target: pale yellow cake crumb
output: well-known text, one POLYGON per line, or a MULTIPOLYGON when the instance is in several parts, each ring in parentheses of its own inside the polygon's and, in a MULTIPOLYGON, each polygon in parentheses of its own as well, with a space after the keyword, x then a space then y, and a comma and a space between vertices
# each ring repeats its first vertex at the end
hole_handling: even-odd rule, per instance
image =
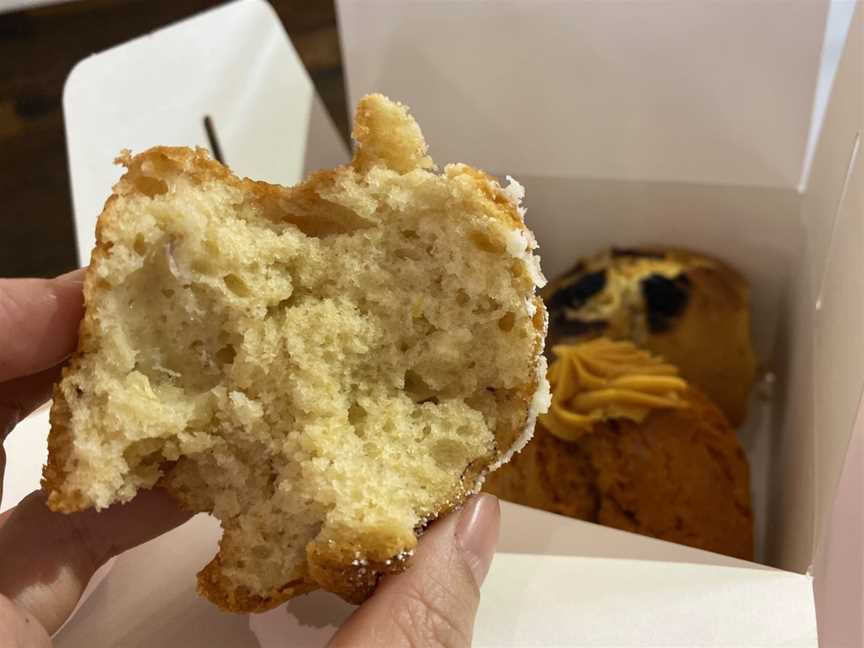
POLYGON ((486 174, 459 163, 436 172, 418 127, 404 107, 377 94, 361 100, 355 125, 356 152, 352 164, 315 174, 293 189, 240 179, 199 149, 157 148, 120 160, 128 167, 98 221, 96 246, 85 282, 86 313, 78 349, 55 392, 49 460, 43 479, 52 509, 66 512, 128 501, 140 490, 162 484, 192 510, 213 512, 225 528, 219 554, 199 576, 199 589, 219 606, 236 611, 262 610, 320 586, 355 602, 368 596, 382 573, 403 568, 422 525, 458 504, 479 485, 487 468, 526 440, 547 388, 540 358, 546 326, 545 309, 534 293, 540 280, 533 237, 525 227, 518 201, 486 174))

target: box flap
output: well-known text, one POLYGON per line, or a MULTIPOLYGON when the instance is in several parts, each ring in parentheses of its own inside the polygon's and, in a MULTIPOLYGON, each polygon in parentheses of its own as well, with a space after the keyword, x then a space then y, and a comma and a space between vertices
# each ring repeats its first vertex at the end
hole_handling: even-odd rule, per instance
POLYGON ((854 434, 846 458, 845 466, 839 485, 824 539, 813 567, 815 600, 820 637, 823 646, 864 646, 864 627, 862 623, 861 607, 864 600, 864 541, 864 408, 859 408, 854 434))
POLYGON ((265 0, 239 0, 85 59, 73 69, 66 83, 63 100, 79 259, 86 265, 94 242, 94 223, 122 170, 111 162, 124 147, 138 152, 155 145, 211 147, 204 121, 208 115, 225 162, 239 175, 281 184, 295 184, 306 170, 345 162, 348 153, 317 96, 305 69, 274 11, 265 0))
POLYGON ((809 171, 804 180, 803 218, 807 229, 807 243, 810 255, 814 258, 810 289, 815 300, 821 287, 828 255, 837 220, 840 200, 845 187, 857 135, 861 127, 862 86, 861 75, 861 22, 860 9, 852 17, 853 24, 849 26, 844 46, 834 74, 821 124, 815 128, 820 134, 809 171))
POLYGON ((381 91, 412 106, 438 160, 466 161, 492 172, 529 175, 694 182, 798 188, 819 66, 828 2, 692 2, 685 0, 650 2, 558 1, 508 2, 412 0, 341 0, 337 1, 350 104, 369 91, 381 91))
POLYGON ((815 525, 817 541, 821 541, 844 462, 864 386, 864 215, 864 164, 860 143, 864 119, 864 68, 862 47, 864 24, 860 5, 850 28, 845 51, 838 68, 803 207, 803 219, 812 251, 815 319, 813 355, 814 362, 815 488, 815 525))
POLYGON ((474 645, 479 647, 576 646, 676 646, 699 647, 758 646, 762 647, 818 646, 811 578, 774 570, 756 570, 677 563, 551 556, 497 555, 485 585, 475 630, 474 645))
MULTIPOLYGON (((843 383, 840 391, 832 392, 825 381, 831 379, 832 364, 838 362, 847 370, 855 368, 854 351, 846 356, 842 348, 816 341, 817 336, 825 335, 836 312, 828 313, 832 309, 846 310, 856 320, 854 303, 845 306, 834 297, 830 297, 823 313, 821 299, 829 253, 836 246, 837 236, 849 235, 854 222, 844 221, 839 232, 840 203, 846 188, 860 126, 861 89, 860 74, 860 43, 860 26, 850 28, 856 3, 834 0, 830 7, 808 146, 808 154, 802 174, 802 207, 803 249, 795 268, 789 321, 791 330, 785 341, 790 359, 785 368, 787 393, 799 395, 786 402, 781 439, 775 452, 778 468, 772 476, 777 505, 770 523, 776 531, 771 554, 776 563, 802 572, 812 567, 833 478, 825 476, 839 469, 848 430, 841 429, 826 441, 822 436, 829 433, 817 414, 839 415, 841 411, 829 411, 835 406, 824 401, 836 397, 846 402, 846 422, 850 420, 850 390, 855 401, 856 379, 843 383), (834 455, 833 467, 817 466, 827 455, 834 455), (817 454, 817 445, 824 447, 817 454)), ((831 281, 845 281, 836 263, 832 263, 831 281)), ((829 292, 834 293, 839 286, 831 286, 829 292)), ((848 577, 851 571, 837 573, 848 577)), ((856 344, 853 338, 849 350, 856 344)))
POLYGON ((814 368, 815 404, 814 410, 816 447, 815 460, 817 538, 821 538, 843 465, 864 386, 864 257, 864 161, 859 149, 850 172, 850 181, 840 207, 821 292, 817 298, 814 368))

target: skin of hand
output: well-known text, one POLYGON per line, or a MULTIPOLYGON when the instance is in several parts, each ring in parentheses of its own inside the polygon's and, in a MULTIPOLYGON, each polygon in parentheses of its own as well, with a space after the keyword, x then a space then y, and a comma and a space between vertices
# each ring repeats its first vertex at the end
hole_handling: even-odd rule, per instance
MULTIPOLYGON (((52 646, 50 637, 70 615, 93 573, 110 558, 180 525, 189 518, 164 491, 157 489, 140 493, 133 501, 98 512, 91 510, 66 515, 48 511, 42 491, 32 493, 0 517, 0 647, 41 648, 52 646)), ((436 522, 422 537, 408 571, 384 578, 371 598, 356 610, 329 642, 330 648, 402 647, 421 648, 470 646, 481 586, 493 558, 501 513, 495 497, 485 494, 471 498, 462 508, 436 522)), ((52 279, 0 279, 0 440, 4 440, 17 423, 50 397, 52 386, 60 378, 62 364, 74 350, 83 309, 83 269, 52 279)), ((7 457, 0 447, 0 495, 7 457)))

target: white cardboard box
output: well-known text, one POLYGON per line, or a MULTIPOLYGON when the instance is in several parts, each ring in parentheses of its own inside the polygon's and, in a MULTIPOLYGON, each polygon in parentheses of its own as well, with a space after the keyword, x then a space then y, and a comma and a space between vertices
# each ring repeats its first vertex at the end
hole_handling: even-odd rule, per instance
MULTIPOLYGON (((515 506, 505 506, 500 550, 486 583, 475 635, 477 646, 816 646, 815 586, 820 615, 819 640, 826 646, 861 645, 861 432, 864 420, 859 404, 864 378, 864 179, 858 145, 862 123, 862 20, 859 11, 849 33, 811 164, 806 153, 828 1, 703 3, 674 0, 646 3, 395 0, 342 0, 338 5, 351 104, 365 91, 380 90, 411 105, 439 161, 466 161, 494 173, 511 173, 527 186, 528 223, 538 235, 546 274, 554 275, 582 254, 607 245, 652 242, 683 244, 724 257, 749 277, 754 289, 754 332, 758 352, 776 380, 742 432, 753 469, 760 563, 748 563, 515 506)), ((202 117, 212 116, 226 161, 241 175, 292 184, 306 171, 348 158, 275 14, 263 0, 241 0, 85 60, 69 75, 64 100, 75 215, 82 263, 88 259, 95 219, 119 171, 109 163, 120 149, 163 144, 207 144, 202 117)), ((194 595, 194 574, 214 552, 219 528, 203 515, 120 558, 55 640, 58 647, 103 646, 321 646, 350 609, 332 596, 317 593, 253 618, 221 613, 194 595)), ((16 430, 10 455, 43 452, 45 421, 41 413, 16 430)), ((24 469, 6 478, 22 494, 38 477, 24 469)))
MULTIPOLYGON (((860 462, 857 453, 848 454, 864 382, 864 274, 862 268, 864 173, 858 147, 863 118, 861 10, 850 28, 831 92, 815 103, 825 122, 810 127, 829 2, 551 2, 436 2, 428 0, 339 0, 339 8, 350 101, 373 89, 399 97, 413 108, 439 160, 456 157, 496 173, 511 173, 527 186, 528 222, 538 236, 545 271, 554 276, 581 255, 604 246, 654 242, 685 245, 726 258, 752 281, 754 298, 754 334, 759 357, 776 378, 771 399, 741 431, 753 472, 759 558, 771 565, 816 583, 824 646, 861 646, 861 545, 852 544, 861 534, 860 462), (844 463, 848 463, 845 489, 837 490, 844 463)), ((692 608, 681 615, 691 645, 779 645, 807 643, 804 617, 787 617, 788 629, 801 623, 800 640, 779 633, 760 640, 751 630, 719 629, 688 622, 692 608)), ((677 644, 678 634, 633 627, 629 620, 615 635, 573 624, 570 637, 579 645, 623 644, 677 644)), ((594 580, 584 587, 562 583, 556 593, 582 601, 593 596, 594 580)), ((538 644, 564 641, 548 618, 541 618, 538 644)), ((716 613, 734 627, 743 619, 729 608, 716 613)), ((842 38, 828 41, 826 57, 842 51, 842 38)), ((853 2, 831 5, 831 13, 850 13, 853 2)), ((510 640, 514 646, 529 642, 534 628, 510 640)), ((768 623, 768 608, 760 608, 757 625, 768 623)), ((655 574, 658 586, 667 570, 664 565, 655 574)), ((766 602, 743 592, 755 607, 766 602)), ((630 593, 621 593, 620 606, 627 606, 630 593)))

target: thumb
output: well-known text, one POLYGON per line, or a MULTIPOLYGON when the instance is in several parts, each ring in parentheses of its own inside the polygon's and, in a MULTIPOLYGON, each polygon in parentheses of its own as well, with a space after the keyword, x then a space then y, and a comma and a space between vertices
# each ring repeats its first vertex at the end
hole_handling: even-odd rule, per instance
POLYGON ((373 596, 355 611, 330 642, 329 648, 361 648, 377 646, 423 648, 441 647, 458 648, 470 646, 480 593, 479 588, 485 578, 492 560, 499 530, 500 510, 497 498, 486 493, 469 498, 464 507, 433 524, 421 539, 407 572, 383 579, 373 596))

